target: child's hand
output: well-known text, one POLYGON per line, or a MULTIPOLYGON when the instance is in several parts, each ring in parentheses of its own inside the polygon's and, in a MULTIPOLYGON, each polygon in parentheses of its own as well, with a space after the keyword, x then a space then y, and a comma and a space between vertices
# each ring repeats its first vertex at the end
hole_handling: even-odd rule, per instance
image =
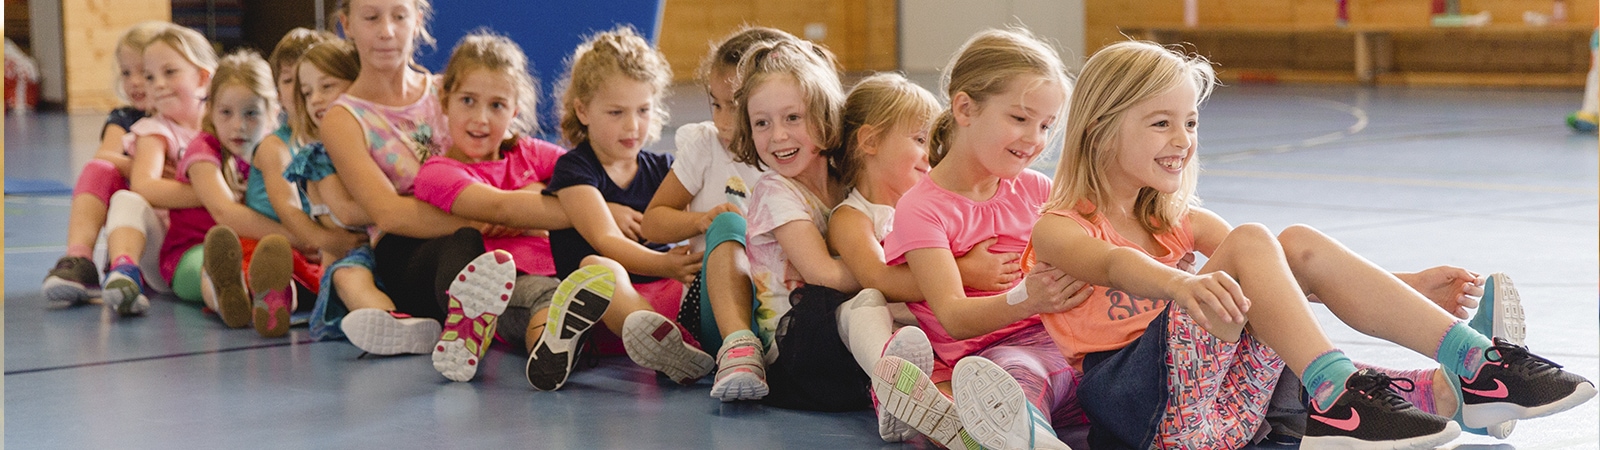
POLYGON ((744 215, 740 207, 732 203, 724 203, 714 207, 703 214, 696 224, 701 234, 706 232, 716 217, 724 212, 732 212, 737 214, 744 215))
POLYGON ((694 278, 701 270, 703 252, 694 252, 690 246, 682 246, 674 248, 663 254, 663 269, 658 276, 675 279, 687 285, 691 284, 694 278))
POLYGON ((1039 262, 1024 279, 1027 299, 1018 305, 1030 310, 1033 314, 1056 313, 1067 311, 1083 303, 1092 292, 1092 286, 1068 275, 1047 263, 1039 262))
POLYGON ((1188 311, 1196 324, 1208 331, 1212 329, 1211 319, 1218 319, 1230 324, 1243 325, 1247 319, 1244 313, 1249 310, 1250 303, 1235 280, 1226 273, 1218 271, 1205 274, 1187 277, 1181 280, 1173 300, 1188 311))
POLYGON ((998 239, 991 238, 979 243, 964 255, 956 260, 964 286, 983 291, 1001 291, 1011 289, 1022 276, 1019 253, 992 253, 988 250, 998 239))
POLYGON ((607 203, 606 205, 612 214, 618 228, 626 238, 638 242, 642 237, 641 231, 643 214, 627 206, 615 203, 607 203))
POLYGON ((1476 308, 1479 304, 1478 298, 1484 294, 1483 287, 1486 280, 1484 276, 1459 267, 1447 266, 1439 266, 1412 274, 1397 274, 1400 279, 1451 314, 1462 319, 1470 318, 1467 308, 1476 308))

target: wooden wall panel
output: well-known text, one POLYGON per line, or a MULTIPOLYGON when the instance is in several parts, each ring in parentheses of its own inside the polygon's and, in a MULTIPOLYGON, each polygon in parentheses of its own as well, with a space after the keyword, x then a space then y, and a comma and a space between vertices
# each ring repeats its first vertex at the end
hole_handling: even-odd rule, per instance
POLYGON ((775 1, 747 0, 741 1, 671 0, 666 3, 659 46, 670 62, 679 81, 693 80, 695 70, 715 42, 746 24, 773 27, 804 37, 806 25, 819 22, 827 27, 825 37, 820 41, 837 55, 843 68, 848 71, 890 70, 898 68, 896 0, 809 0, 775 1))
POLYGON ((62 16, 64 37, 67 108, 72 111, 108 110, 121 104, 113 89, 115 74, 115 42, 127 28, 139 22, 150 20, 170 20, 171 10, 168 0, 63 0, 62 16))

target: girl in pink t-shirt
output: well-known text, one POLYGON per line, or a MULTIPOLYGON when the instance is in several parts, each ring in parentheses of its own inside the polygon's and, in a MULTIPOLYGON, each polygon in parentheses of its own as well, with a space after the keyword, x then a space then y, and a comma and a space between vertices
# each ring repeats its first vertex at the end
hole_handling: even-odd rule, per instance
POLYGON ((933 344, 938 359, 931 381, 943 384, 953 379, 954 400, 963 425, 976 441, 990 448, 1030 448, 1046 444, 1057 445, 1051 425, 1070 425, 1084 422, 1073 397, 1077 379, 1038 321, 1036 313, 1057 311, 1082 298, 1082 285, 1047 267, 1036 270, 1010 291, 986 291, 964 287, 956 259, 992 239, 988 251, 1002 253, 1021 252, 1051 186, 1048 178, 1026 167, 1045 150, 1048 132, 1061 116, 1070 86, 1056 52, 1024 30, 989 30, 973 36, 953 58, 944 83, 951 106, 936 120, 931 142, 933 171, 898 200, 893 229, 884 241, 885 258, 892 264, 908 264, 926 301, 909 305, 933 344))

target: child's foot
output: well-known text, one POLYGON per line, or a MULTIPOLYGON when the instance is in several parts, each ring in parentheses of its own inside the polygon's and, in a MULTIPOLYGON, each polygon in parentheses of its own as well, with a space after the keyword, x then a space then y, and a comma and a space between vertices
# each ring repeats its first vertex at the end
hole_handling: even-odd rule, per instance
POLYGON ((529 337, 538 340, 533 347, 525 368, 525 375, 533 388, 546 391, 558 389, 566 382, 578 358, 580 339, 602 316, 608 308, 615 289, 615 277, 609 270, 601 266, 585 266, 573 272, 561 282, 552 298, 545 325, 537 337, 529 337))
MULTIPOLYGON (((931 373, 933 369, 933 354, 930 342, 923 331, 916 327, 904 327, 895 332, 885 345, 880 357, 896 357, 911 364, 922 374, 931 373)), ((918 434, 918 430, 897 417, 910 417, 905 415, 893 415, 883 407, 875 388, 873 397, 874 405, 878 415, 880 437, 886 442, 902 442, 918 434)))
POLYGON ((352 344, 365 352, 378 355, 417 354, 426 354, 433 350, 433 345, 440 334, 440 323, 432 319, 416 318, 402 313, 373 308, 362 308, 349 313, 341 321, 341 327, 352 344))
POLYGON ((1574 132, 1585 133, 1596 133, 1600 128, 1600 124, 1596 124, 1600 121, 1600 116, 1593 112, 1577 111, 1569 114, 1566 118, 1566 123, 1574 132))
POLYGON ((138 266, 131 264, 123 264, 113 268, 108 275, 106 284, 101 295, 105 306, 122 316, 141 315, 150 308, 148 298, 142 293, 143 283, 142 274, 138 266))
MULTIPOLYGON (((1484 290, 1478 309, 1467 325, 1482 335, 1493 338, 1498 337, 1517 345, 1524 345, 1526 332, 1525 317, 1518 293, 1509 277, 1502 273, 1490 274, 1485 283, 1484 290)), ((1500 439, 1507 439, 1517 425, 1515 420, 1504 422, 1487 427, 1470 427, 1465 425, 1462 414, 1463 406, 1460 400, 1460 380, 1448 375, 1444 375, 1450 382, 1457 407, 1453 419, 1462 426, 1463 431, 1475 434, 1491 436, 1500 439)))
POLYGON ((446 292, 449 298, 447 317, 432 355, 434 368, 450 380, 461 382, 469 381, 475 374, 479 363, 493 339, 497 318, 509 303, 516 273, 512 255, 504 250, 492 250, 474 259, 457 275, 446 292))
POLYGON ((725 402, 744 400, 757 400, 763 398, 771 391, 765 380, 765 362, 763 356, 761 340, 752 333, 746 332, 738 332, 725 339, 716 359, 717 372, 710 396, 725 402))
POLYGON ((296 292, 292 285, 293 259, 293 250, 286 238, 280 235, 270 235, 260 241, 253 252, 248 278, 250 291, 252 295, 252 317, 255 330, 263 337, 279 337, 287 334, 290 324, 290 312, 295 301, 296 292))
MULTIPOLYGON (((973 448, 977 442, 967 437, 953 402, 936 387, 924 370, 915 364, 893 355, 885 355, 879 360, 872 374, 874 397, 880 401, 877 405, 880 421, 880 434, 883 435, 882 421, 884 417, 910 427, 916 432, 927 436, 942 446, 949 448, 973 448)), ((907 435, 900 440, 910 439, 907 435)))
POLYGON ((88 258, 72 256, 63 256, 49 272, 42 284, 42 290, 45 296, 53 306, 66 306, 86 303, 99 294, 100 288, 100 280, 98 271, 94 263, 88 258))
POLYGON ((205 236, 203 247, 202 277, 208 280, 214 296, 217 312, 226 326, 230 328, 239 328, 249 325, 251 321, 251 301, 249 293, 246 289, 245 278, 242 268, 242 248, 237 234, 228 226, 218 225, 211 228, 205 236))
POLYGON ((952 384, 955 405, 964 428, 975 441, 987 448, 1003 449, 1069 449, 1055 435, 1049 419, 1026 399, 1021 387, 1011 375, 998 365, 984 357, 970 356, 959 361, 954 369, 952 384))
POLYGON ((1394 393, 1395 379, 1373 369, 1362 369, 1345 380, 1345 390, 1327 410, 1319 410, 1314 403, 1309 410, 1309 418, 1301 445, 1301 449, 1349 448, 1430 449, 1455 439, 1460 433, 1459 426, 1448 419, 1421 411, 1394 393))
POLYGON ((714 367, 715 362, 712 357, 686 341, 679 325, 656 312, 640 310, 632 313, 625 319, 622 334, 624 346, 630 358, 638 365, 658 371, 679 384, 689 385, 708 374, 714 367))
POLYGON ((1580 376, 1561 370, 1561 366, 1541 357, 1529 353, 1525 347, 1511 343, 1501 338, 1494 338, 1494 346, 1487 350, 1484 356, 1487 360, 1472 377, 1460 377, 1463 423, 1471 427, 1487 427, 1510 420, 1536 418, 1561 412, 1581 404, 1594 397, 1596 393, 1595 384, 1580 376))

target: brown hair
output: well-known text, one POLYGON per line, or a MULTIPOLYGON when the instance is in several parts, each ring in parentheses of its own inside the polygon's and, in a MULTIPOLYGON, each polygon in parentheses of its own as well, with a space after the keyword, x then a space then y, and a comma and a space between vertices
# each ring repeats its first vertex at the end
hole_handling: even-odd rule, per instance
MULTIPOLYGON (((1063 89, 1070 91, 1071 83, 1056 51, 1023 28, 991 29, 977 33, 961 47, 941 74, 941 87, 947 100, 955 98, 956 94, 964 92, 977 103, 981 104, 992 96, 1004 92, 1008 83, 1017 76, 1029 75, 1042 77, 1060 84, 1063 89)), ((948 153, 955 125, 953 111, 947 108, 935 121, 930 137, 930 162, 936 166, 948 153)))
MULTIPOLYGON (((127 29, 118 40, 113 55, 120 65, 120 49, 127 48, 142 54, 144 50, 157 34, 174 25, 170 23, 161 21, 144 21, 136 24, 127 29)), ((124 103, 129 101, 120 81, 120 67, 113 67, 119 76, 113 77, 113 91, 124 103)))
POLYGON ((725 70, 736 70, 745 53, 753 46, 759 43, 790 39, 798 40, 799 38, 787 32, 773 28, 756 26, 745 26, 726 37, 719 43, 712 44, 709 54, 704 58, 696 72, 696 77, 701 81, 708 84, 712 77, 718 72, 725 70))
MULTIPOLYGON (((305 50, 300 59, 300 64, 310 64, 325 75, 351 82, 359 75, 360 65, 354 45, 347 40, 335 39, 318 43, 305 50)), ((306 81, 297 76, 292 94, 292 101, 295 107, 294 116, 289 118, 293 139, 302 144, 320 140, 318 126, 312 119, 307 107, 307 99, 301 93, 306 81)))
POLYGON ((455 92, 463 78, 473 70, 487 70, 511 77, 516 90, 515 106, 518 112, 511 125, 512 131, 525 135, 537 132, 537 100, 539 95, 536 80, 529 74, 527 57, 521 48, 512 40, 487 29, 479 29, 462 38, 452 52, 442 76, 443 95, 439 96, 441 104, 448 105, 450 93, 455 92))
MULTIPOLYGON (((291 66, 290 70, 293 71, 296 64, 307 50, 314 45, 324 41, 338 39, 336 35, 325 31, 317 31, 301 27, 297 27, 291 30, 281 38, 267 58, 270 69, 275 80, 282 76, 281 71, 285 65, 291 66)), ((287 99, 279 99, 287 102, 287 99)))
POLYGON ((238 85, 249 90, 255 95, 264 99, 269 111, 277 109, 277 99, 275 86, 267 63, 255 51, 246 49, 237 51, 222 58, 216 65, 215 73, 207 90, 207 99, 201 125, 204 132, 215 135, 216 131, 212 118, 215 100, 219 91, 224 87, 230 85, 238 85))
POLYGON ((738 69, 739 81, 734 97, 737 108, 737 128, 729 148, 738 161, 759 168, 764 167, 753 139, 747 100, 754 89, 777 77, 789 77, 799 85, 806 108, 807 128, 829 162, 829 179, 842 180, 839 170, 841 155, 840 127, 844 98, 835 60, 831 52, 810 42, 796 39, 759 43, 748 50, 738 69))
POLYGON ((645 146, 659 140, 661 128, 670 118, 667 107, 661 100, 672 80, 672 73, 666 58, 631 27, 621 25, 612 30, 594 34, 577 47, 568 62, 568 76, 558 89, 562 92, 560 107, 560 129, 564 142, 569 146, 576 146, 588 140, 587 126, 581 122, 576 112, 579 105, 589 102, 607 79, 614 75, 620 75, 635 81, 651 84, 654 94, 654 123, 647 133, 645 146))
POLYGON ((854 86, 846 97, 842 113, 841 136, 843 147, 843 157, 839 166, 841 180, 847 187, 853 187, 866 175, 861 169, 863 155, 858 147, 867 142, 879 143, 887 133, 903 125, 914 125, 928 128, 941 111, 941 106, 931 92, 911 82, 898 73, 879 73, 861 80, 854 86), (869 126, 871 131, 863 132, 869 126))

